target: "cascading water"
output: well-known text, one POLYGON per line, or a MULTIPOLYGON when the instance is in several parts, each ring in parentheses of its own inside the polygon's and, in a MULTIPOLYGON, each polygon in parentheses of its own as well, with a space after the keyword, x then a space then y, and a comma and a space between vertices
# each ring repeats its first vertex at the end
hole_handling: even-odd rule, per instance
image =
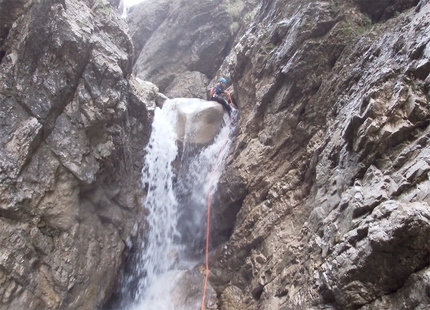
MULTIPOLYGON (((178 120, 177 105, 181 105, 186 110, 192 111, 199 103, 191 100, 183 99, 167 100, 162 109, 157 108, 155 112, 150 140, 146 150, 146 155, 142 181, 147 191, 144 206, 148 209, 146 234, 141 242, 140 252, 135 260, 136 266, 124 285, 123 290, 129 285, 135 286, 134 293, 129 295, 132 300, 132 306, 128 305, 132 310, 161 309, 172 310, 186 308, 177 304, 171 297, 171 292, 185 271, 193 268, 198 261, 203 261, 205 245, 206 213, 206 199, 208 191, 215 192, 222 165, 230 144, 229 134, 232 130, 228 116, 224 116, 224 125, 212 144, 203 148, 187 144, 189 135, 195 134, 196 128, 192 128, 192 123, 185 130, 185 137, 183 143, 179 147, 176 126, 178 120)), ((200 306, 196 303, 196 309, 200 306)))

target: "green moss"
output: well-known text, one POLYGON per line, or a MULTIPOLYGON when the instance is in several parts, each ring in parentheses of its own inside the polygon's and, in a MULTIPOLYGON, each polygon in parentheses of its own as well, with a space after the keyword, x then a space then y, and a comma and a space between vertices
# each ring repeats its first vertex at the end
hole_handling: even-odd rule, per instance
POLYGON ((232 23, 231 23, 229 27, 231 35, 232 34, 234 34, 239 28, 239 23, 235 22, 234 22, 232 23))
POLYGON ((301 19, 300 22, 298 29, 299 27, 300 32, 306 32, 311 31, 313 26, 312 25, 312 21, 309 19, 305 17, 306 18, 301 19))
POLYGON ((101 11, 106 14, 108 14, 112 13, 112 8, 109 4, 109 6, 106 6, 102 8, 101 7, 101 11))
POLYGON ((275 48, 275 45, 271 42, 269 42, 269 43, 265 45, 265 49, 268 51, 270 51, 275 48))
POLYGON ((363 19, 364 27, 364 28, 369 29, 372 27, 372 22, 370 18, 366 15, 366 17, 365 15, 363 19))
POLYGON ((242 0, 229 0, 231 1, 226 1, 225 5, 225 9, 228 14, 234 18, 240 16, 240 15, 243 10, 245 6, 245 5, 242 0))
POLYGON ((369 31, 373 28, 373 25, 371 20, 368 16, 364 16, 359 25, 357 24, 352 24, 348 23, 344 25, 343 31, 345 35, 361 35, 369 31))
POLYGON ((109 2, 108 2, 105 0, 96 0, 95 4, 93 8, 94 11, 102 12, 104 14, 110 15, 113 11, 113 9, 109 2))
POLYGON ((336 12, 338 12, 339 8, 339 6, 337 2, 333 1, 331 1, 331 11, 336 12))
POLYGON ((247 12, 244 16, 244 20, 245 22, 249 22, 249 21, 253 20, 258 11, 258 7, 256 7, 251 11, 247 12))
POLYGON ((261 50, 263 55, 268 56, 272 50, 276 47, 276 46, 271 42, 268 43, 261 46, 261 50))

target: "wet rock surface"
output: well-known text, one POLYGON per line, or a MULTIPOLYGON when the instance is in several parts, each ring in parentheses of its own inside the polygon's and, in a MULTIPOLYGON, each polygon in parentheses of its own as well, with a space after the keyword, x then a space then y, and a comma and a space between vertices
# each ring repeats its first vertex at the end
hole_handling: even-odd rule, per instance
MULTIPOLYGON (((203 288, 202 284, 204 281, 204 266, 197 266, 201 268, 196 268, 187 271, 183 271, 181 276, 172 293, 172 298, 175 305, 175 309, 183 310, 194 309, 198 309, 201 307, 201 303, 203 294, 203 288)), ((217 309, 217 299, 215 290, 214 290, 209 283, 207 289, 205 296, 206 304, 206 309, 211 310, 217 309)))
POLYGON ((229 239, 215 250, 212 257, 211 282, 218 292, 220 309, 424 309, 429 306, 429 297, 418 289, 428 286, 426 278, 430 262, 428 240, 429 229, 428 168, 429 83, 428 54, 430 7, 428 1, 364 2, 294 1, 284 7, 280 1, 263 1, 254 22, 234 47, 220 71, 230 71, 241 110, 238 133, 217 197, 219 205, 214 221, 223 222, 223 215, 235 208, 238 212, 229 239), (372 5, 379 5, 371 10, 380 12, 377 18, 367 16, 372 5), (236 301, 230 297, 232 287, 236 292, 236 301), (386 13, 394 7, 398 10, 394 15, 386 13))
POLYGON ((176 128, 177 139, 180 144, 186 144, 192 147, 200 147, 209 145, 220 131, 223 124, 224 110, 221 104, 217 102, 204 100, 196 98, 185 99, 183 98, 176 98, 178 99, 173 99, 175 108, 178 112, 178 120, 176 128))
MULTIPOLYGON (((131 239, 143 192, 139 185, 144 146, 149 136, 152 110, 169 96, 205 98, 207 84, 223 74, 234 84, 236 98, 241 109, 237 134, 214 200, 210 283, 213 288, 211 307, 225 310, 260 309, 394 309, 429 309, 430 231, 429 182, 430 8, 429 0, 363 1, 294 0, 287 3, 277 0, 208 2, 159 1, 134 7, 129 16, 130 33, 113 6, 119 1, 56 1, 52 0, 10 1, 0 2, 0 84, 0 309, 89 309, 102 307, 117 286, 124 252, 131 239), (138 78, 129 77, 133 69, 138 78)), ((177 301, 187 304, 186 287, 195 288, 195 274, 187 273, 177 291, 177 301)))
POLYGON ((7 30, 1 34, 0 93, 0 304, 0 309, 93 309, 104 303, 113 291, 118 280, 126 240, 130 237, 139 204, 140 188, 136 186, 145 142, 149 136, 150 117, 145 100, 136 96, 136 87, 129 87, 132 59, 132 44, 124 21, 119 18, 115 9, 106 1, 1 1, 0 6, 1 16, 7 30))

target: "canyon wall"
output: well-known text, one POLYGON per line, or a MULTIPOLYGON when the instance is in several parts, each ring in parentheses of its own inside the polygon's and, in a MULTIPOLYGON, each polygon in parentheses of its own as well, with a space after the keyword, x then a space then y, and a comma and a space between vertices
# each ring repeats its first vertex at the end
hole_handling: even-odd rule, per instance
POLYGON ((262 1, 255 19, 237 43, 221 70, 230 74, 241 109, 241 119, 234 149, 227 164, 218 199, 218 223, 225 235, 212 257, 211 281, 220 296, 220 309, 427 309, 430 305, 430 253, 429 160, 430 5, 428 1, 287 1, 262 1), (238 211, 237 216, 228 226, 225 221, 238 211))
POLYGON ((133 46, 127 27, 110 3, 103 1, 6 0, 0 2, 1 31, 0 52, 0 292, 0 309, 93 309, 105 303, 117 286, 125 248, 133 234, 136 215, 140 209, 140 171, 142 164, 143 148, 149 136, 151 107, 155 106, 158 88, 143 85, 131 77, 133 46))
MULTIPOLYGON (((213 214, 211 269, 210 281, 218 292, 220 309, 424 309, 430 305, 429 284, 430 266, 429 149, 428 145, 430 58, 430 4, 425 0, 370 1, 360 0, 338 1, 288 1, 267 0, 258 2, 239 26, 228 54, 216 72, 198 66, 192 55, 201 48, 199 42, 188 39, 190 22, 196 20, 192 14, 187 20, 166 4, 154 32, 148 32, 141 52, 136 51, 135 74, 150 79, 168 91, 174 77, 195 69, 210 80, 223 75, 234 85, 236 98, 241 109, 237 136, 220 185, 213 214), (191 50, 184 50, 178 62, 178 46, 192 41, 191 50)), ((193 24, 193 33, 212 26, 208 24, 193 24)), ((212 46, 218 56, 223 53, 212 46)), ((218 33, 211 37, 216 42, 218 33)), ((227 1, 218 6, 232 4, 227 1)))
POLYGON ((258 1, 254 0, 198 1, 164 1, 144 2, 132 8, 127 19, 135 47, 135 60, 133 72, 137 77, 153 82, 169 97, 196 97, 206 99, 206 88, 228 54, 241 28, 246 26, 253 18, 257 10, 258 1))
POLYGON ((115 10, 119 1, 89 0, 4 0, 0 2, 0 104, 0 309, 79 309, 102 308, 117 287, 125 253, 130 253, 143 193, 139 182, 144 147, 149 137, 151 112, 160 96, 158 89, 169 95, 205 98, 208 85, 222 75, 233 84, 240 111, 238 130, 214 201, 210 282, 217 292, 219 310, 260 309, 427 309, 430 304, 429 110, 430 34, 430 4, 428 0, 330 0, 198 1, 159 1, 133 7, 126 23, 115 10))

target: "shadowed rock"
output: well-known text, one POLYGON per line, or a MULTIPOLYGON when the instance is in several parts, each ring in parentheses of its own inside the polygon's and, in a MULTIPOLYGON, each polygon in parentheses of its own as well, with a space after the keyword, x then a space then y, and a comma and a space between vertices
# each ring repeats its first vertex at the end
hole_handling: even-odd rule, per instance
POLYGON ((144 102, 136 96, 135 88, 129 88, 128 77, 131 73, 132 43, 126 31, 126 24, 116 13, 114 8, 107 1, 66 1, 41 0, 37 1, 0 1, 0 18, 2 22, 0 34, 0 274, 0 309, 94 309, 106 301, 114 289, 119 275, 125 244, 131 233, 138 208, 140 191, 137 180, 141 164, 142 152, 148 132, 148 111, 144 102))
POLYGON ((176 88, 177 80, 188 74, 189 85, 203 87, 197 92, 205 94, 206 89, 205 85, 200 85, 201 77, 197 75, 188 73, 197 72, 209 79, 213 77, 224 59, 228 54, 234 40, 242 25, 255 14, 254 8, 258 5, 258 1, 252 0, 240 0, 220 2, 208 0, 195 2, 191 1, 157 1, 149 4, 145 3, 136 6, 130 14, 128 20, 136 48, 136 56, 133 72, 137 77, 154 82, 164 93, 169 86, 175 92, 175 96, 184 97, 189 97, 190 93, 186 89, 176 88))

